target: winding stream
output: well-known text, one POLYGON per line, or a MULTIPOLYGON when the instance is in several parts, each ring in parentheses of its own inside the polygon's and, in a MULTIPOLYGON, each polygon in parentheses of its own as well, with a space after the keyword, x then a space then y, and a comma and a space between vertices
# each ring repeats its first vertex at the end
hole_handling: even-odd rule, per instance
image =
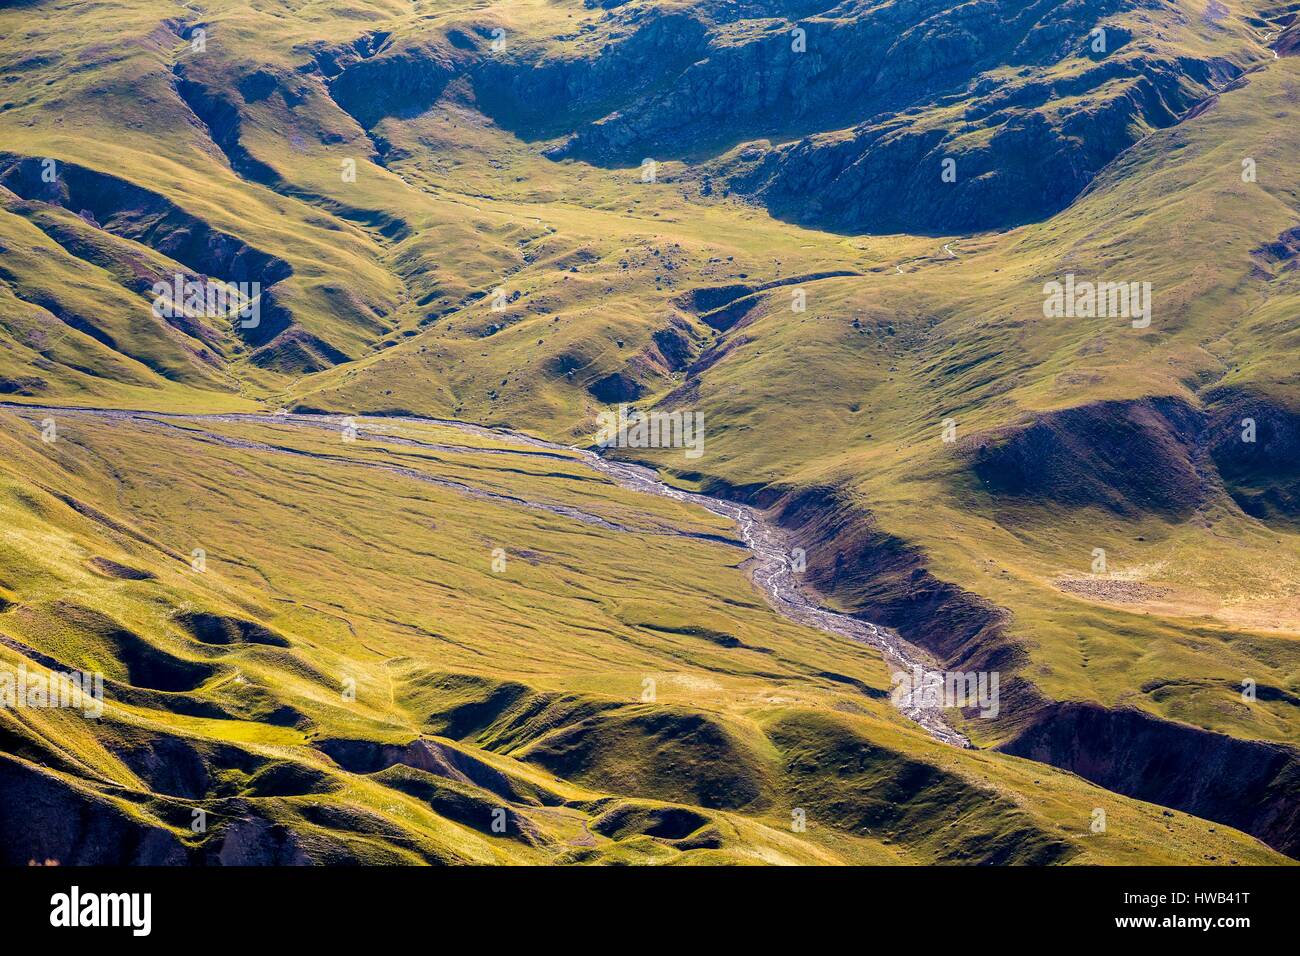
MULTIPOLYGON (((786 533, 759 510, 744 504, 672 487, 664 482, 648 467, 606 458, 594 451, 550 442, 513 431, 452 420, 405 417, 354 418, 357 437, 385 443, 415 446, 451 453, 519 454, 513 450, 442 445, 391 434, 384 421, 449 427, 480 437, 506 441, 569 460, 575 453, 586 466, 624 488, 697 506, 734 522, 745 546, 752 554, 749 576, 774 610, 791 621, 869 646, 881 653, 891 671, 911 674, 919 667, 927 681, 941 680, 929 655, 890 630, 822 606, 801 586, 786 533)), ((178 414, 78 407, 53 407, 0 403, 0 407, 24 416, 83 415, 164 427, 171 421, 249 423, 316 428, 342 432, 346 424, 342 416, 314 414, 178 414)), ((370 467, 445 486, 467 494, 543 510, 616 531, 634 530, 567 506, 534 502, 439 478, 402 466, 330 456, 204 431, 185 430, 187 434, 229 446, 267 452, 321 458, 370 467)), ((950 726, 942 709, 919 699, 921 695, 897 693, 890 697, 901 712, 938 740, 959 747, 970 747, 969 740, 950 726)))
MULTIPOLYGON (((893 672, 902 671, 910 674, 919 666, 929 682, 935 680, 935 667, 928 655, 890 630, 821 606, 800 585, 787 535, 759 510, 746 505, 706 495, 681 490, 663 483, 651 468, 610 460, 590 451, 579 450, 587 464, 624 487, 692 504, 734 521, 741 536, 754 558, 750 578, 774 609, 789 620, 877 648, 893 672)), ((941 708, 921 705, 919 694, 890 695, 901 712, 942 742, 962 747, 970 746, 969 741, 949 725, 941 708)))

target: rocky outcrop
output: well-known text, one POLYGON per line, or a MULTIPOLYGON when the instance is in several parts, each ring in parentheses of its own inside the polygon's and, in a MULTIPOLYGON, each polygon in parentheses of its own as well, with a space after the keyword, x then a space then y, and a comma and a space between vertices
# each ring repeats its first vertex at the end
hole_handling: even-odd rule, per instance
POLYGON ((572 34, 495 46, 489 25, 457 26, 413 40, 363 38, 344 48, 316 51, 311 68, 322 72, 337 103, 368 130, 383 118, 416 116, 445 96, 465 97, 495 122, 529 140, 559 140, 547 154, 607 166, 633 166, 645 159, 684 159, 703 166, 685 175, 760 199, 779 217, 809 225, 853 232, 950 233, 1008 226, 1047 217, 1072 201, 1104 166, 1149 130, 1173 125, 1245 68, 1226 59, 1167 53, 1110 20, 1127 5, 1118 0, 1003 0, 954 6, 947 0, 860 6, 819 3, 699 3, 688 8, 607 6, 604 18, 572 34))
POLYGON ((750 147, 716 170, 736 190, 761 197, 777 217, 850 232, 957 233, 1005 227, 1045 218, 1068 205, 1104 166, 1142 135, 1142 130, 1171 126, 1216 84, 1237 74, 1235 68, 1177 60, 1159 61, 1134 56, 1101 64, 1068 81, 1028 80, 982 94, 983 80, 977 79, 957 95, 967 106, 957 123, 928 123, 925 113, 886 115, 842 133, 815 135, 772 149, 750 147), (1092 94, 1072 106, 1058 106, 1060 96, 1092 94))
MULTIPOLYGON (((655 10, 636 22, 613 26, 608 42, 590 46, 578 55, 556 56, 526 49, 517 57, 485 56, 473 66, 472 83, 477 102, 496 122, 530 139, 564 135, 615 112, 640 95, 668 83, 707 52, 707 27, 693 12, 655 10)), ((624 136, 626 146, 632 144, 636 137, 624 136)), ((561 149, 556 156, 573 153, 561 149)), ((638 154, 632 162, 639 163, 643 157, 638 154)))
MULTIPOLYGON (((676 74, 672 58, 615 38, 607 48, 635 79, 601 118, 580 126, 550 154, 608 165, 634 165, 644 158, 700 160, 749 143, 707 165, 705 176, 763 200, 776 215, 802 223, 854 232, 958 232, 1005 226, 1046 217, 1067 205, 1109 161, 1149 129, 1171 125, 1218 86, 1242 73, 1236 64, 1129 49, 1130 32, 1106 21, 1121 5, 1111 0, 1057 4, 1004 0, 955 7, 941 2, 827 9, 815 17, 742 21, 735 15, 711 21, 702 39, 681 19, 648 21, 699 52, 676 74), (955 118, 946 109, 957 101, 964 107, 955 118), (1014 76, 991 70, 1017 66, 1014 76)), ((552 102, 602 103, 590 86, 601 78, 593 73, 550 90, 552 102)), ((650 30, 644 21, 633 38, 650 30)))

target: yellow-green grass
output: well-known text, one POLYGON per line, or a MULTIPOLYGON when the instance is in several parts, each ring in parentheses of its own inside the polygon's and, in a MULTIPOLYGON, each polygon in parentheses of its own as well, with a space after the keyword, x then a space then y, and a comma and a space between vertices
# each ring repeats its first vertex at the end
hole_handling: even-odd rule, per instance
MULTIPOLYGON (((1 633, 70 667, 103 668, 109 683, 105 716, 97 723, 71 711, 6 711, 38 736, 29 755, 80 788, 151 789, 122 754, 175 738, 196 749, 232 745, 250 761, 289 761, 311 785, 303 794, 264 793, 267 770, 220 769, 207 792, 137 805, 126 812, 168 826, 188 845, 204 845, 177 809, 207 808, 215 834, 235 825, 231 798, 290 829, 309 857, 379 861, 543 862, 920 862, 982 855, 1001 844, 1013 860, 1039 846, 1070 862, 1277 861, 1277 855, 1235 831, 1116 796, 1063 773, 1007 756, 953 750, 928 738, 864 688, 889 688, 882 662, 865 648, 777 618, 746 581, 733 548, 695 539, 601 529, 365 467, 376 447, 339 441, 329 460, 215 445, 174 429, 62 415, 55 444, 42 444, 30 418, 6 414, 1 633), (544 799, 505 799, 474 785, 429 780, 415 768, 348 772, 319 750, 337 739, 393 744, 461 737, 459 747, 544 799), (152 691, 132 686, 126 655, 103 657, 105 619, 174 661, 197 662, 211 670, 193 689, 152 691), (176 614, 200 611, 264 623, 289 646, 200 643, 180 626, 176 614), (636 832, 643 815, 603 797, 698 809, 705 832, 681 839, 636 832), (492 836, 487 824, 495 806, 511 807, 542 835, 534 842, 492 836), (503 689, 520 699, 478 728, 465 706, 503 689), (798 759, 809 748, 871 756, 862 769, 798 759), (95 557, 157 575, 145 581, 113 577, 89 563, 95 557), (1096 806, 1109 815, 1107 835, 1088 832, 1096 806), (433 807, 469 810, 472 825, 447 819, 433 807), (895 780, 924 780, 914 805, 895 780), (285 704, 299 719, 268 723, 269 712, 285 704), (662 722, 672 729, 662 744, 641 731, 662 722), (218 716, 191 715, 194 700, 218 707, 218 716), (505 571, 492 572, 492 548, 507 551, 505 571), (806 810, 806 832, 790 828, 795 808, 806 810), (191 552, 207 551, 202 574, 191 567, 191 552), (584 757, 575 763, 565 741, 581 741, 584 757), (952 839, 955 812, 968 836, 952 839), (699 790, 721 773, 721 792, 699 790)), ((646 502, 641 527, 682 518, 684 510, 608 486, 604 494, 630 513, 646 502)), ((321 455, 321 435, 281 426, 248 429, 250 441, 276 430, 281 442, 321 455)), ((531 499, 546 500, 568 477, 531 476, 531 499)), ((519 460, 484 455, 483 482, 492 459, 517 482, 519 460)), ((38 665, 5 646, 7 666, 38 665)), ((437 476, 442 466, 430 458, 418 469, 437 476)))
MULTIPOLYGON (((1291 527, 1251 519, 1218 491, 1191 521, 988 496, 969 474, 969 442, 1031 413, 1112 400, 1172 395, 1196 405, 1208 384, 1247 388, 1294 407, 1289 335, 1277 320, 1297 308, 1295 272, 1260 278, 1251 251, 1293 224, 1295 196, 1284 171, 1295 145, 1296 60, 1274 61, 1197 118, 1149 138, 1073 208, 1041 225, 955 243, 961 256, 917 274, 826 280, 810 290, 808 314, 794 314, 778 296, 744 332, 748 339, 703 376, 693 405, 721 427, 710 433, 700 470, 738 484, 767 480, 784 487, 847 485, 865 518, 920 548, 936 575, 1013 612, 1009 630, 1030 652, 1029 677, 1052 697, 1137 705, 1187 723, 1246 736, 1294 743, 1300 734, 1295 707, 1281 701, 1246 703, 1240 695, 1243 679, 1294 690, 1300 678, 1295 584, 1300 543, 1291 527), (1041 283, 1069 270, 1083 277, 1153 282, 1153 326, 1137 331, 1122 319, 1045 319, 1041 283), (1091 578, 1094 547, 1108 551, 1108 576, 1152 587, 1118 605, 1061 591, 1059 581, 1091 578), (1244 158, 1256 160, 1259 182, 1242 183, 1244 158), (946 419, 957 428, 957 445, 940 441, 946 419), (1170 682, 1156 695, 1142 689, 1154 682, 1170 682), (1162 162, 1176 148, 1179 163, 1162 162)), ((682 468, 671 453, 641 453, 667 468, 682 468)))
MULTIPOLYGON (((312 39, 341 44, 374 29, 414 38, 463 13, 444 4, 350 3, 286 14, 232 2, 210 6, 210 55, 200 59, 160 23, 188 8, 147 0, 101 7, 41 5, 47 19, 0 12, 5 66, 24 75, 24 93, 0 117, 6 150, 83 166, 148 187, 215 227, 290 262, 284 293, 298 323, 356 360, 305 378, 254 364, 233 329, 218 329, 222 358, 208 366, 144 321, 149 304, 105 270, 64 252, 37 226, 72 214, 7 207, 0 214, 6 268, 0 302, 9 347, 0 353, 0 376, 41 375, 47 389, 15 400, 205 412, 302 405, 351 414, 397 410, 515 426, 557 439, 586 440, 604 406, 584 386, 602 375, 632 367, 647 395, 706 413, 706 457, 645 454, 684 483, 846 488, 863 519, 918 548, 935 575, 1010 611, 1008 632, 1030 655, 1023 673, 1050 697, 1124 705, 1238 736, 1294 743, 1300 734, 1292 704, 1240 699, 1242 679, 1297 692, 1296 591, 1300 544, 1292 530, 1251 520, 1220 496, 1192 521, 994 499, 973 484, 959 449, 938 440, 949 417, 964 440, 1040 411, 1170 394, 1198 404, 1212 384, 1258 390, 1295 407, 1295 271, 1258 275, 1252 251, 1295 224, 1297 59, 1274 60, 1238 27, 1214 33, 1188 3, 1173 43, 1262 65, 1203 114, 1135 145, 1070 210, 1005 234, 953 237, 954 259, 931 237, 845 237, 790 226, 732 198, 699 196, 689 165, 662 163, 657 184, 641 184, 639 172, 553 162, 458 101, 375 127, 395 149, 384 169, 364 132, 308 77, 298 108, 248 103, 240 144, 282 180, 275 190, 236 173, 170 87, 174 63, 196 81, 224 86, 261 65, 295 70, 312 39), (1068 270, 1082 277, 1153 282, 1156 311, 1146 331, 1114 319, 1044 319, 1041 284, 1068 270), (808 311, 792 313, 790 288, 768 292, 744 326, 719 336, 675 303, 691 287, 766 282, 829 269, 863 273, 802 284, 808 311), (727 354, 690 377, 659 362, 651 336, 675 319, 727 354), (1063 589, 1061 581, 1089 580, 1095 547, 1106 548, 1112 576, 1150 587, 1122 603, 1063 589), (121 348, 105 349, 28 299, 47 297, 107 324, 121 348), (63 333, 47 352, 31 346, 34 327, 63 333), (357 159, 356 183, 339 177, 342 160, 357 159), (77 31, 49 29, 76 8, 77 31), (493 311, 491 290, 521 297, 493 311), (1259 179, 1242 182, 1242 160, 1250 158, 1259 179)), ((234 666, 333 733, 409 739, 424 719, 385 697, 395 659, 437 652, 434 670, 507 676, 538 690, 636 701, 650 676, 664 705, 704 709, 750 727, 777 704, 831 711, 847 694, 875 735, 909 754, 930 746, 883 705, 814 675, 827 669, 887 689, 887 674, 861 650, 776 619, 744 580, 736 550, 716 543, 604 530, 347 464, 210 446, 152 427, 114 428, 68 416, 55 447, 37 446, 33 421, 12 419, 9 493, 24 517, 6 530, 6 582, 23 607, 61 599, 87 603, 183 657, 197 653, 166 619, 183 602, 265 620, 282 629, 323 680, 253 648, 227 652, 207 691, 260 717, 267 703, 238 703, 234 666), (141 530, 158 548, 97 529, 34 485, 56 487, 141 530), (148 564, 158 583, 109 582, 84 567, 91 554, 148 564), (720 647, 680 628, 727 633, 774 654, 720 647), (356 707, 340 707, 336 685, 344 668, 359 684, 356 707), (207 574, 186 571, 194 547, 208 550, 207 574), (506 549, 507 571, 491 572, 492 548, 506 549)), ((570 463, 381 446, 276 426, 175 424, 347 458, 389 463, 587 511, 645 531, 671 524, 718 533, 717 518, 614 490, 570 463)), ((935 752, 948 760, 996 765, 1009 795, 1031 790, 1026 773, 1064 795, 1030 799, 1032 814, 1080 835, 1093 805, 1136 815, 1129 842, 1069 838, 1098 860, 1202 859, 1215 836, 1197 821, 1160 856, 1167 818, 1055 772, 1006 757, 935 752)), ((598 15, 578 3, 475 7, 473 18, 506 24, 522 43, 598 15)), ((130 716, 191 734, 307 751, 258 719, 200 720, 145 710, 130 716)), ((906 849, 811 828, 806 838, 843 859, 925 859, 931 831, 910 833, 906 849)), ((757 855, 802 860, 780 815, 740 839, 757 855)), ((488 860, 491 844, 456 830, 455 852, 488 860)), ((404 424, 403 433, 441 443, 482 439, 404 424)), ((124 239, 117 247, 163 268, 170 262, 124 239)), ((1000 732, 968 721, 977 742, 995 742, 1000 732)), ((359 782, 357 802, 392 792, 359 782)), ((54 650, 89 653, 75 633, 54 650)), ((41 618, 18 638, 45 640, 41 618)))

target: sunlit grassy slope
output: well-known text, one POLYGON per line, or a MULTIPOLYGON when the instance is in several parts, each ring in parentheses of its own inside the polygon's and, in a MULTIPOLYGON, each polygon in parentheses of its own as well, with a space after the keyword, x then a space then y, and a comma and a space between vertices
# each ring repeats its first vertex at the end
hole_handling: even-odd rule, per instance
MULTIPOLYGON (((920 547, 937 575, 1014 612, 1009 630, 1029 647, 1035 683, 1051 696, 1140 705, 1170 718, 1246 736, 1293 742, 1300 736, 1295 706, 1284 697, 1248 707, 1239 698, 1242 679, 1296 691, 1297 543, 1290 522, 1260 524, 1216 486, 1193 518, 1022 498, 989 499, 969 470, 972 438, 1041 411, 1171 395, 1197 408, 1239 393, 1295 409, 1291 321, 1298 306, 1295 271, 1262 250, 1297 222, 1294 178, 1296 59, 1264 60, 1200 115, 1136 145, 1068 211, 1038 226, 944 242, 903 237, 845 238, 792 229, 744 207, 684 196, 680 182, 639 183, 638 170, 605 171, 531 163, 523 146, 480 132, 508 168, 514 165, 547 232, 537 243, 540 263, 503 283, 519 300, 497 314, 484 302, 371 359, 314 377, 294 390, 305 404, 333 409, 394 408, 459 415, 579 436, 599 403, 565 379, 591 383, 618 367, 673 406, 702 410, 711 425, 705 459, 687 463, 676 452, 653 456, 663 466, 744 486, 837 487, 881 528, 920 547), (1121 319, 1044 319, 1042 283, 1067 272, 1095 279, 1153 283, 1152 327, 1139 331, 1121 319), (743 303, 740 322, 720 334, 692 316, 684 289, 769 282, 834 270, 861 273, 782 285, 743 303), (1140 582, 1118 604, 1088 585, 1095 547, 1107 550, 1109 574, 1140 582), (693 363, 674 373, 655 333, 684 327, 693 363), (946 418, 959 429, 956 446, 939 441, 946 418), (807 312, 792 312, 794 288, 806 294, 807 312), (653 200, 653 226, 635 215, 653 200), (1256 179, 1242 182, 1247 159, 1256 179)), ((476 125, 472 116, 433 112, 385 133, 400 158, 405 140, 439 124, 476 125)), ((409 159, 391 164, 411 180, 450 189, 450 174, 436 180, 412 141, 409 159)), ((528 206, 479 199, 502 191, 486 184, 473 190, 478 208, 530 223, 528 206)), ((1239 432, 1238 419, 1219 414, 1191 445, 1214 445, 1239 432)), ((455 166, 454 183, 485 173, 455 166)), ((854 607, 851 586, 836 595, 854 607)))
MULTIPOLYGON (((1298 61, 1261 43, 1286 11, 1233 1, 1217 21, 1192 2, 1085 13, 1128 39, 1115 55, 1186 72, 1164 106, 1201 102, 1165 129, 1143 91, 1072 46, 1051 64, 995 68, 965 91, 1007 90, 1001 106, 938 88, 908 122, 953 132, 953 154, 974 157, 1005 118, 1035 107, 1073 117, 1078 137, 1133 141, 1066 210, 1009 231, 927 236, 837 234, 784 222, 727 185, 752 148, 739 133, 704 156, 660 162, 650 183, 639 166, 556 158, 562 136, 626 103, 592 94, 554 121, 526 107, 533 75, 582 91, 654 85, 628 65, 591 80, 580 70, 656 10, 719 12, 726 5, 633 3, 609 12, 575 3, 210 3, 201 10, 153 0, 36 4, 0 9, 0 386, 13 402, 204 412, 294 407, 351 414, 408 412, 510 426, 563 440, 588 440, 598 412, 621 400, 705 413, 705 456, 639 452, 686 486, 752 496, 788 525, 808 552, 810 580, 831 602, 896 626, 955 667, 1001 668, 1016 692, 999 721, 963 721, 977 745, 1007 745, 1039 718, 1042 701, 1084 701, 1248 740, 1294 745, 1300 736, 1298 405, 1295 369, 1298 61), (219 320, 174 326, 150 315, 148 284, 176 272, 229 277, 257 261, 276 308, 252 335, 219 320), (1153 284, 1151 327, 1116 318, 1044 318, 1042 283, 1064 276, 1153 284), (1236 442, 1244 416, 1261 422, 1260 455, 1236 442), (66 194, 40 184, 43 159, 61 168, 66 194), (499 74, 489 44, 496 26, 508 37, 499 74)), ((1157 810, 1018 757, 941 749, 864 691, 890 686, 873 656, 775 618, 736 568, 736 548, 659 532, 675 527, 731 535, 717 518, 624 493, 565 460, 340 443, 334 433, 230 423, 114 424, 66 415, 55 446, 39 444, 32 417, 8 419, 3 636, 62 665, 102 667, 117 683, 107 720, 6 713, 6 777, 58 801, 94 800, 114 822, 103 845, 267 859, 904 861, 1261 861, 1270 854, 1228 828, 1157 810), (379 464, 582 510, 635 530, 614 531, 415 480, 379 464), (180 624, 191 612, 266 626, 276 639, 209 643, 246 625, 180 624), (87 565, 98 556, 157 576, 127 581, 87 565), (209 808, 218 838, 189 832, 192 807, 209 808), (490 831, 497 805, 513 814, 506 840, 490 831), (470 756, 407 748, 418 735, 470 756), (1093 807, 1107 810, 1107 834, 1088 832, 1093 807), (808 832, 790 832, 793 807, 808 809, 808 832), (208 553, 206 574, 186 571, 195 547, 208 553)), ((771 110, 767 138, 849 135, 771 110)), ((411 430, 431 443, 477 443, 466 434, 411 430)))
MULTIPOLYGON (((1239 698, 1242 679, 1296 689, 1300 541, 1287 511, 1247 514, 1232 497, 1250 491, 1213 472, 1219 451, 1241 446, 1242 418, 1295 415, 1294 335, 1300 288, 1290 261, 1270 262, 1261 249, 1296 223, 1297 195, 1288 163, 1296 148, 1297 60, 1271 62, 1199 117, 1141 143, 1065 214, 1038 227, 954 242, 959 258, 868 279, 828 279, 809 289, 809 313, 797 316, 780 295, 756 312, 740 343, 713 367, 690 397, 712 421, 724 421, 703 470, 736 484, 767 480, 784 487, 838 487, 883 530, 919 546, 936 575, 1013 612, 1009 631, 1027 642, 1035 682, 1053 696, 1137 704, 1178 720, 1248 736, 1293 742, 1300 736, 1295 705, 1284 698, 1247 707, 1239 698), (1080 447, 1036 460, 1025 491, 998 495, 975 466, 981 447, 997 445, 1000 430, 1064 408, 1102 409, 1155 396, 1206 411, 1177 449, 1158 447, 1159 426, 1093 452, 1098 422, 1083 414, 1059 426, 1080 447), (1068 271, 1082 278, 1151 282, 1155 291, 1151 328, 1135 330, 1124 319, 1043 319, 1041 283, 1068 271), (1128 476, 1112 499, 1086 493, 1091 479, 1104 483, 1118 473, 1128 476), (1181 497, 1167 486, 1186 475, 1202 488, 1181 497), (1241 182, 1246 158, 1258 166, 1258 182, 1241 182), (1094 574, 1095 548, 1107 552, 1107 572, 1094 574), (1052 481, 1080 493, 1052 498, 1052 481), (940 440, 950 419, 958 441, 940 440), (1107 591, 1105 579, 1135 584, 1107 591)), ((1276 433, 1267 471, 1293 473, 1296 450, 1276 433)), ((664 466, 682 468, 681 460, 662 453, 664 466)))
POLYGON ((104 671, 109 704, 98 722, 74 712, 5 711, 6 797, 27 797, 39 821, 6 815, 6 853, 39 852, 71 862, 106 858, 88 825, 52 839, 38 834, 64 808, 83 806, 140 859, 441 861, 1026 862, 1271 860, 1272 852, 1233 830, 1116 796, 1065 774, 1009 756, 947 749, 907 723, 880 696, 890 683, 880 661, 854 644, 784 622, 751 591, 734 546, 681 533, 728 534, 711 515, 622 491, 570 460, 484 452, 452 431, 393 426, 428 447, 343 440, 335 430, 145 419, 111 423, 73 413, 56 415, 58 440, 42 444, 34 416, 4 414, 1 653, 9 664, 104 671), (617 530, 537 509, 573 501, 617 530), (531 506, 475 497, 475 489, 510 494, 531 506), (1090 832, 1095 807, 1107 813, 1106 833, 1090 832), (208 813, 206 833, 189 829, 195 809, 208 813), (807 829, 792 827, 794 808, 806 811, 807 829), (504 812, 505 832, 492 830, 494 810, 504 812))

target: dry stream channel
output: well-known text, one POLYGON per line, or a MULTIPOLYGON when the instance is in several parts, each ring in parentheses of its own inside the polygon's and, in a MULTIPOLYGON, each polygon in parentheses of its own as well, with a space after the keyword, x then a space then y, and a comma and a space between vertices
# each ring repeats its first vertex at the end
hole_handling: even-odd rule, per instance
MULTIPOLYGON (((575 453, 583 464, 624 488, 697 506, 734 522, 745 547, 752 555, 749 571, 752 581, 776 612, 793 621, 879 650, 893 673, 924 674, 924 682, 943 682, 928 655, 890 630, 824 607, 801 586, 787 535, 761 511, 744 504, 672 487, 659 479, 651 468, 607 458, 591 450, 554 443, 516 432, 452 420, 410 417, 352 418, 320 414, 178 414, 77 407, 52 407, 0 403, 0 407, 29 418, 84 416, 164 427, 174 422, 247 423, 327 429, 338 432, 353 426, 356 437, 383 443, 415 446, 449 453, 516 454, 515 450, 436 444, 391 434, 392 425, 428 425, 453 428, 479 437, 508 442, 541 453, 571 460, 575 453)), ((632 530, 572 507, 531 501, 432 476, 403 466, 341 458, 188 428, 185 434, 229 446, 264 452, 320 458, 370 467, 445 486, 474 496, 539 509, 614 530, 632 530)), ((922 699, 920 694, 893 693, 890 697, 901 712, 941 742, 968 748, 969 740, 950 726, 943 709, 922 699)))

